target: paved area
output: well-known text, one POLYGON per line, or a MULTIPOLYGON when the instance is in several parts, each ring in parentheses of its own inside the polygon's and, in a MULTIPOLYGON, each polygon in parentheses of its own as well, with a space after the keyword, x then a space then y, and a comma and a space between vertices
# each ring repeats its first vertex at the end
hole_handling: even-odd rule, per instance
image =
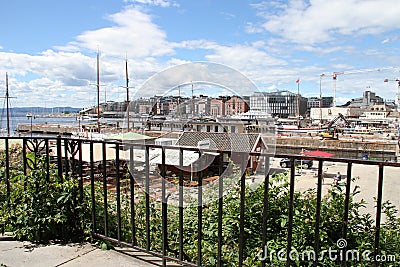
MULTIPOLYGON (((366 206, 362 211, 366 213, 370 213, 374 217, 376 212, 375 205, 375 198, 377 197, 378 177, 378 166, 370 165, 353 164, 352 171, 352 177, 357 179, 352 183, 351 187, 353 191, 358 185, 360 193, 354 197, 356 201, 364 200, 367 202, 366 206)), ((400 168, 390 167, 384 167, 383 194, 383 201, 390 201, 398 208, 400 208, 400 197, 399 193, 400 185, 400 168)), ((295 177, 295 190, 302 191, 312 188, 316 188, 318 167, 318 162, 314 161, 313 167, 310 169, 297 169, 295 177)), ((323 169, 325 178, 323 182, 323 195, 325 195, 332 186, 334 176, 339 170, 342 175, 343 190, 344 190, 347 168, 347 163, 340 163, 324 162, 323 169)), ((271 167, 273 172, 282 172, 289 169, 284 169, 280 168, 279 163, 280 159, 277 158, 272 161, 271 167)))
MULTIPOLYGON (((129 248, 118 248, 118 250, 102 250, 90 244, 47 245, 36 245, 29 242, 25 242, 13 241, 0 236, 0 266, 15 267, 48 267, 46 266, 78 267, 82 266, 91 267, 113 266, 118 267, 132 266, 139 267, 148 267, 161 266, 161 260, 148 254, 129 248)), ((168 266, 180 266, 173 263, 168 263, 168 266)))

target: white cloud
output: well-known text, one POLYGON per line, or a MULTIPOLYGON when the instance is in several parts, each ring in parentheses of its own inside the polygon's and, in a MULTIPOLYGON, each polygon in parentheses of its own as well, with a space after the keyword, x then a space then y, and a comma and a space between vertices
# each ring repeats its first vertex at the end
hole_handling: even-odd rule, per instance
POLYGON ((162 0, 124 0, 124 2, 129 3, 134 3, 150 5, 155 6, 168 7, 172 6, 175 7, 179 7, 179 5, 178 3, 174 1, 162 0))
MULTIPOLYGON (((128 7, 120 12, 108 16, 111 26, 84 32, 76 37, 75 41, 69 43, 64 46, 47 50, 39 54, 34 55, 0 52, 0 71, 8 70, 14 91, 23 105, 23 101, 35 103, 45 98, 49 107, 51 102, 55 105, 86 106, 90 103, 95 104, 95 87, 88 84, 96 81, 96 67, 95 52, 99 49, 101 53, 100 62, 100 72, 102 88, 101 99, 106 92, 112 101, 124 95, 118 86, 124 84, 124 59, 128 57, 130 85, 138 88, 150 76, 168 67, 190 62, 192 52, 195 58, 227 65, 238 70, 258 84, 262 88, 292 90, 296 88, 295 80, 300 77, 304 85, 304 90, 314 91, 318 89, 319 75, 323 72, 339 71, 357 69, 356 63, 343 60, 342 53, 346 57, 355 52, 362 56, 368 56, 369 63, 378 57, 380 66, 389 65, 385 59, 387 52, 378 48, 356 51, 356 44, 326 44, 315 46, 315 42, 329 40, 339 34, 349 34, 353 31, 360 35, 361 30, 357 31, 364 24, 362 33, 376 29, 381 30, 390 28, 389 18, 379 18, 364 23, 360 14, 371 14, 370 10, 364 10, 368 3, 376 3, 377 1, 358 2, 353 0, 338 0, 331 3, 314 0, 308 5, 303 1, 292 1, 287 5, 280 0, 273 2, 263 2, 256 7, 265 5, 279 11, 276 16, 265 12, 268 8, 260 11, 267 20, 266 24, 279 38, 269 36, 265 39, 258 39, 266 36, 265 34, 255 35, 254 41, 225 44, 205 39, 195 39, 178 42, 168 39, 167 33, 155 23, 152 16, 137 5, 128 7), (356 2, 361 10, 352 18, 345 18, 348 14, 340 8, 336 15, 334 10, 345 2, 353 9, 356 2), (304 28, 301 37, 293 33, 299 28, 304 28), (277 25, 267 24, 276 18, 277 25), (298 43, 294 45, 281 37, 298 43), (374 29, 373 25, 382 25, 374 29), (312 84, 307 88, 306 82, 312 84), (325 38, 320 32, 327 34, 325 38), (333 55, 326 59, 327 54, 333 55), (300 42, 304 39, 310 42, 300 42), (360 18, 360 22, 354 18, 360 18)), ((340 78, 337 83, 337 92, 343 94, 350 94, 350 88, 357 88, 355 92, 358 96, 366 86, 361 77, 357 85, 351 75, 340 78)), ((398 39, 398 35, 381 37, 386 48, 398 39)), ((174 2, 138 0, 130 2, 162 5, 174 2)), ((397 49, 390 48, 392 62, 398 62, 397 49)), ((325 79, 324 89, 332 92, 332 80, 325 79)), ((371 88, 379 90, 383 80, 380 76, 371 88)), ((255 34, 261 29, 249 22, 248 29, 252 28, 255 34)))
POLYGON ((254 68, 270 66, 278 66, 287 65, 286 61, 276 58, 270 55, 265 51, 259 48, 249 45, 241 45, 223 46, 219 45, 214 47, 214 53, 206 56, 207 60, 233 65, 231 66, 242 68, 254 68))
POLYGON ((134 3, 147 5, 154 6, 168 7, 172 6, 175 7, 179 7, 179 5, 178 3, 174 1, 164 0, 124 0, 125 3, 134 3))
POLYGON ((400 28, 398 21, 400 14, 400 9, 394 7, 398 7, 398 0, 337 0, 328 2, 324 0, 290 0, 286 5, 280 5, 278 9, 272 9, 272 12, 268 12, 266 8, 262 10, 261 14, 267 21, 261 26, 266 30, 287 40, 298 43, 313 44, 329 41, 339 36, 346 36, 376 34, 400 28))
POLYGON ((130 7, 121 12, 110 15, 108 19, 117 25, 103 28, 97 30, 87 31, 76 37, 77 41, 69 44, 64 49, 72 51, 76 46, 94 51, 100 50, 104 55, 111 55, 123 57, 126 53, 132 58, 142 59, 151 56, 160 56, 172 54, 174 53, 172 46, 166 39, 166 33, 160 29, 157 25, 152 22, 151 16, 141 11, 140 8, 130 6, 130 7))

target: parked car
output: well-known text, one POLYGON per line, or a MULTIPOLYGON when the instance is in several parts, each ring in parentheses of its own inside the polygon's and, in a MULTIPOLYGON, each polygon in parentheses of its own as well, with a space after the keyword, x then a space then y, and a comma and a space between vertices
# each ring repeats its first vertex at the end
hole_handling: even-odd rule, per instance
MULTIPOLYGON (((313 166, 313 162, 312 160, 308 160, 304 159, 305 160, 296 159, 294 160, 295 166, 299 166, 301 165, 306 168, 309 169, 313 166)), ((280 166, 283 168, 290 168, 291 166, 291 160, 288 158, 283 158, 280 162, 280 166)))

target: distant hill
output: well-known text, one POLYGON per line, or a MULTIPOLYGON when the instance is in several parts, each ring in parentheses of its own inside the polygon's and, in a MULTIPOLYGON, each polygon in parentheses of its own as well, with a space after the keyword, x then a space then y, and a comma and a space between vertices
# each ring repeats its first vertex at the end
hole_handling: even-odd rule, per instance
MULTIPOLYGON (((38 114, 51 114, 72 113, 76 113, 81 110, 81 108, 63 107, 46 108, 42 107, 12 107, 14 108, 10 108, 10 113, 14 115, 18 115, 18 114, 22 115, 26 115, 27 113, 38 114)), ((7 109, 3 108, 0 108, 0 113, 5 113, 7 109)))

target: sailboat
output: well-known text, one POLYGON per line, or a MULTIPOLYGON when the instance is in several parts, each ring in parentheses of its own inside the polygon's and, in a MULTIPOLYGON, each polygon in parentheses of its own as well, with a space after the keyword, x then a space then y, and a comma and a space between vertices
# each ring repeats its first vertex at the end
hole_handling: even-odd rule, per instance
POLYGON ((7 125, 6 128, 2 128, 1 130, 1 134, 3 135, 10 136, 11 132, 10 123, 10 112, 9 99, 11 98, 9 95, 8 78, 8 74, 6 71, 6 90, 5 97, 3 97, 1 98, 5 98, 6 106, 6 121, 7 125))
POLYGON ((76 120, 80 121, 78 122, 85 120, 96 120, 97 122, 97 126, 93 127, 93 125, 83 125, 79 124, 79 126, 78 131, 74 132, 72 132, 72 137, 78 138, 82 138, 101 140, 105 137, 105 135, 101 133, 100 120, 100 77, 99 68, 100 66, 99 61, 99 57, 100 55, 98 51, 97 56, 97 85, 96 83, 97 91, 97 105, 96 110, 97 118, 92 117, 88 116, 82 116, 76 120))

